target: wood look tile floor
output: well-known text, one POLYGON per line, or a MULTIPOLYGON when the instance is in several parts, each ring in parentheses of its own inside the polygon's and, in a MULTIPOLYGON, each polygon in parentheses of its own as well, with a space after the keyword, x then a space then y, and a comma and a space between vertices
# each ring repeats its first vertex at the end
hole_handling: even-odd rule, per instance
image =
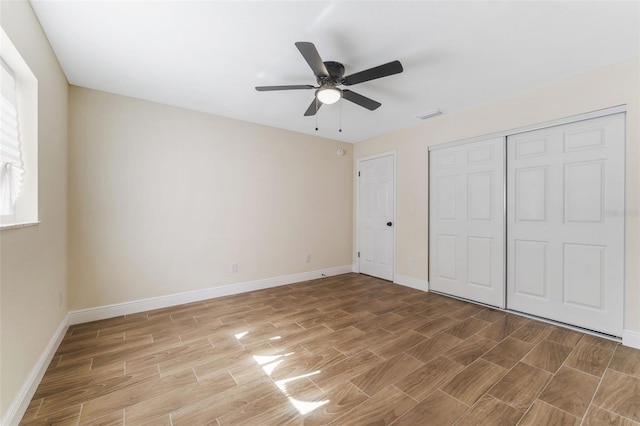
POLYGON ((426 293, 363 275, 349 274, 83 324, 69 328, 20 424, 101 425, 358 425, 365 424, 424 425, 640 425, 640 351, 604 339, 431 293, 426 293))

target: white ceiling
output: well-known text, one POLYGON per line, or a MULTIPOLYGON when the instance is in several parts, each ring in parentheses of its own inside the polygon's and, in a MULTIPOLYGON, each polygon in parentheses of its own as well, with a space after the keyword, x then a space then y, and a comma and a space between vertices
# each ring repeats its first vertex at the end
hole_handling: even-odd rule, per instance
POLYGON ((421 123, 415 116, 438 108, 448 113, 464 110, 600 67, 640 55, 640 2, 607 1, 473 2, 435 1, 332 1, 253 1, 96 1, 32 0, 32 5, 71 84, 281 128, 351 142, 355 142, 421 123), (348 87, 383 104, 373 112, 346 101, 322 107, 317 116, 319 131, 315 131, 317 117, 302 117, 313 98, 313 90, 256 92, 255 85, 317 84, 311 70, 294 45, 297 40, 314 42, 323 60, 343 62, 348 74, 398 59, 404 65, 404 73, 348 87), (343 133, 338 132, 341 111, 343 133))

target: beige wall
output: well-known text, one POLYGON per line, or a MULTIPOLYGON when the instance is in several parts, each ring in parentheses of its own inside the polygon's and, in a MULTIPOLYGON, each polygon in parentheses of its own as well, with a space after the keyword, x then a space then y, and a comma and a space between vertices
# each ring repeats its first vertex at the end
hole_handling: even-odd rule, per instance
POLYGON ((627 217, 626 228, 626 240, 625 329, 640 333, 640 228, 639 223, 640 197, 640 73, 639 60, 630 61, 603 68, 516 96, 456 114, 447 114, 430 120, 416 127, 355 144, 354 160, 370 155, 391 150, 397 150, 397 274, 427 281, 428 248, 427 223, 427 191, 428 183, 427 150, 429 146, 545 122, 618 105, 627 104, 627 126, 626 203, 628 211, 637 214, 627 217), (409 267, 409 258, 415 258, 415 266, 409 267), (411 207, 415 207, 415 214, 409 213, 411 207))
POLYGON ((79 309, 352 264, 352 145, 73 86, 70 90, 69 165, 70 308, 79 309), (230 263, 238 262, 238 273, 230 273, 230 263), (339 147, 348 151, 342 158, 335 154, 339 147), (306 253, 312 254, 312 263, 305 263, 306 253))
POLYGON ((67 290, 67 172, 67 111, 68 87, 66 79, 52 51, 28 2, 3 2, 1 4, 1 25, 38 80, 39 188, 39 225, 23 228, 0 231, 0 372, 0 408, 3 416, 68 311, 66 301, 59 307, 58 292, 67 290))

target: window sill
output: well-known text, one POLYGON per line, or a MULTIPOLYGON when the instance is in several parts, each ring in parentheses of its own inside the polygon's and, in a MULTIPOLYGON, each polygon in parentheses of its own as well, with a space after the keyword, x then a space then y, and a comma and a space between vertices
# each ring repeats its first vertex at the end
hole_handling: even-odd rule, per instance
POLYGON ((4 231, 5 230, 21 228, 25 227, 34 226, 40 224, 40 223, 41 222, 38 221, 34 222, 26 222, 20 223, 6 224, 0 225, 0 231, 4 231))

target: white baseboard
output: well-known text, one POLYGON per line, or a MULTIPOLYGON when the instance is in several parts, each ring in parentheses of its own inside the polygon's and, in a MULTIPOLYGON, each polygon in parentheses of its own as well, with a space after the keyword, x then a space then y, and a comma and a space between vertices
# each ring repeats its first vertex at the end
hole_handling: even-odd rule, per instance
POLYGON ((9 426, 18 425, 28 407, 33 396, 49 365, 67 330, 69 323, 69 315, 67 314, 57 328, 23 384, 15 398, 5 413, 0 421, 0 425, 5 426, 9 426))
POLYGON ((227 285, 157 297, 73 311, 69 311, 69 325, 79 324, 99 320, 183 304, 252 291, 274 287, 321 278, 325 276, 333 276, 352 272, 352 264, 337 267, 252 281, 227 285))
POLYGON ((623 332, 622 339, 622 344, 625 346, 631 347, 636 349, 640 349, 640 333, 628 330, 624 330, 623 332))
POLYGON ((428 286, 428 282, 423 280, 396 274, 394 279, 394 283, 402 285, 408 287, 428 292, 429 291, 428 286))

